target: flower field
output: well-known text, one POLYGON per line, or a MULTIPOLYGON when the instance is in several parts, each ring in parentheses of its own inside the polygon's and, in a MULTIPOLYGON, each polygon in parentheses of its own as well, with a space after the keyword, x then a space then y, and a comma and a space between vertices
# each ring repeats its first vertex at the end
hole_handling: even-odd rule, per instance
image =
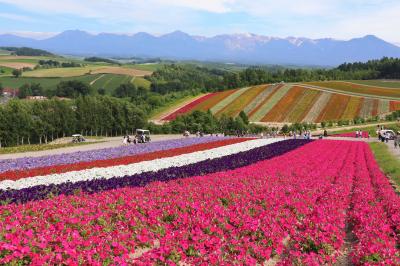
POLYGON ((123 147, 108 149, 112 155, 98 151, 77 154, 68 162, 43 157, 0 161, 2 178, 0 182, 0 264, 23 265, 63 264, 72 265, 86 264, 95 265, 233 265, 332 265, 344 258, 357 265, 400 265, 400 198, 380 170, 367 144, 362 142, 327 140, 303 140, 224 138, 192 138, 168 145, 164 142, 140 146, 123 147), (46 179, 47 184, 30 182, 46 179), (5 181, 7 176, 14 180, 5 181))
MULTIPOLYGON (((200 110, 205 111, 209 110, 216 115, 224 115, 235 117, 243 110, 252 122, 317 122, 328 121, 349 120, 359 117, 367 118, 388 113, 393 111, 400 110, 400 100, 391 100, 383 94, 381 98, 378 97, 373 87, 364 85, 342 82, 322 82, 320 83, 263 85, 239 89, 213 93, 196 99, 184 106, 178 109, 173 113, 161 119, 167 121, 174 119, 176 116, 196 110, 200 110), (340 90, 335 88, 342 84, 347 88, 355 88, 356 91, 344 89, 340 90), (366 90, 370 89, 363 94, 355 92, 361 90, 366 90)), ((374 88, 379 90, 382 89, 393 93, 397 89, 379 88, 374 88)))

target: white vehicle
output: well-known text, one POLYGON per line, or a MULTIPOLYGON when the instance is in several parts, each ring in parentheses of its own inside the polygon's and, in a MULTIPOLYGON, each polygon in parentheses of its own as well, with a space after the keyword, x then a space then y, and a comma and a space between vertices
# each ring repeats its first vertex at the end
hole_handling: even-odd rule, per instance
POLYGON ((72 136, 72 143, 77 143, 84 142, 87 140, 80 134, 75 134, 73 135, 72 136))
POLYGON ((394 139, 395 134, 396 135, 394 131, 392 130, 380 130, 381 136, 382 136, 389 139, 390 140, 394 139))
POLYGON ((135 138, 138 144, 139 143, 146 143, 151 141, 150 132, 149 130, 139 129, 137 129, 136 132, 135 138))

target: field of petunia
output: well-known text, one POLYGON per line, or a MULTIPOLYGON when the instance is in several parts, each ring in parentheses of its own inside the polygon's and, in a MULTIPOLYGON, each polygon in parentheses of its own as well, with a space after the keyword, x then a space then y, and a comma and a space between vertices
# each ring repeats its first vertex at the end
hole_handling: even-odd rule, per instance
POLYGON ((59 159, 49 162, 50 158, 25 158, 26 166, 20 161, 1 161, 0 198, 0 264, 23 265, 51 265, 55 264, 76 265, 293 265, 330 265, 344 261, 358 265, 400 265, 400 199, 377 164, 367 144, 363 142, 328 140, 216 138, 198 138, 177 142, 167 148, 167 143, 161 142, 155 148, 150 144, 139 146, 110 149, 110 156, 94 152, 77 154, 71 162, 59 159), (46 183, 35 183, 28 180, 46 180, 46 183))

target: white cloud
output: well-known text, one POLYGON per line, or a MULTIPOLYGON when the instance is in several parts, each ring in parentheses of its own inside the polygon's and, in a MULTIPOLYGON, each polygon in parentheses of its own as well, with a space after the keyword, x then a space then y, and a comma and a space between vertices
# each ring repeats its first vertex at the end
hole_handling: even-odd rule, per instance
POLYGON ((162 33, 177 29, 181 29, 197 34, 202 34, 231 32, 235 30, 253 32, 264 34, 303 36, 316 38, 323 37, 348 38, 370 34, 374 34, 392 41, 400 42, 400 33, 397 28, 400 23, 400 7, 399 0, 258 0, 137 0, 28 0, 0 0, 0 3, 6 3, 27 11, 47 15, 69 15, 77 17, 97 19, 99 31, 108 25, 114 25, 117 31, 133 31, 142 30, 162 33), (220 22, 217 18, 214 24, 204 25, 207 18, 204 13, 217 15, 225 16, 241 14, 244 19, 239 21, 220 22))

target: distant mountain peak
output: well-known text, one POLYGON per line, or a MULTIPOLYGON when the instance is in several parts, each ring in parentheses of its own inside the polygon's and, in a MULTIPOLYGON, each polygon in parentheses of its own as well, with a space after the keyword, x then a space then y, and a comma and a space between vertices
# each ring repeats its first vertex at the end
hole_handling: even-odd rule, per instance
POLYGON ((144 32, 140 32, 133 34, 119 34, 107 33, 93 34, 80 30, 69 30, 46 39, 38 40, 20 37, 10 34, 0 35, 0 46, 25 46, 47 50, 56 53, 76 55, 89 55, 129 57, 133 56, 142 57, 156 57, 168 59, 201 60, 206 61, 233 62, 249 64, 280 64, 334 66, 346 62, 365 61, 380 58, 384 56, 395 57, 400 57, 400 44, 391 44, 373 35, 369 35, 349 40, 338 40, 330 38, 313 39, 301 37, 292 37, 280 38, 250 33, 222 34, 211 37, 191 35, 179 30, 162 35, 154 35, 144 32))

